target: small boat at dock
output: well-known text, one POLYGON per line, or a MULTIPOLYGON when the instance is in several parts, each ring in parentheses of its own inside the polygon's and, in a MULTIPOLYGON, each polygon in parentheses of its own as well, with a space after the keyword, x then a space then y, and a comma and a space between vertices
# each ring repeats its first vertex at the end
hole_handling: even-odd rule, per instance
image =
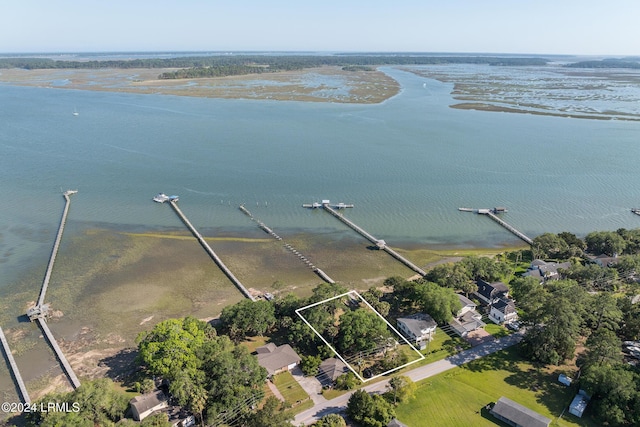
POLYGON ((163 203, 171 199, 164 193, 160 193, 151 199, 155 202, 159 203, 163 203))

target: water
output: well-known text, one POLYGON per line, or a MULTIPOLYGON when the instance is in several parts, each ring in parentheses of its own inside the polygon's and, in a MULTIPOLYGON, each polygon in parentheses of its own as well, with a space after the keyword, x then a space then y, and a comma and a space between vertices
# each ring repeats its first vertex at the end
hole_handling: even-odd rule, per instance
POLYGON ((638 170, 640 123, 592 120, 449 109, 451 85, 390 68, 386 71, 401 82, 402 93, 380 105, 361 105, 243 100, 224 100, 0 86, 0 180, 3 184, 3 202, 0 207, 0 283, 7 283, 36 261, 45 267, 64 203, 60 190, 76 189, 68 221, 71 234, 75 225, 99 224, 119 228, 156 229, 182 226, 170 208, 150 202, 155 193, 179 194, 182 209, 196 227, 219 233, 241 234, 256 227, 236 208, 241 202, 282 236, 294 230, 344 229, 329 215, 302 209, 301 204, 325 199, 357 205, 346 214, 370 233, 395 245, 495 246, 519 241, 487 218, 456 211, 461 206, 480 208, 506 205, 505 220, 532 237, 545 232, 570 231, 582 236, 590 231, 640 227, 640 219, 628 209, 640 205, 640 176, 638 170))

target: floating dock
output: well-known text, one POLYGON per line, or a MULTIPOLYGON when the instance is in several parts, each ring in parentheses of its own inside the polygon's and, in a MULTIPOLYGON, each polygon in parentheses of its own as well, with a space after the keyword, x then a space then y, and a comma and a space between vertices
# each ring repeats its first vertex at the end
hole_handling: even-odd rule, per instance
MULTIPOLYGON (((336 211, 336 209, 340 209, 349 207, 353 207, 353 205, 349 205, 342 203, 336 205, 332 205, 329 200, 323 200, 321 206, 326 211, 371 242, 376 245, 377 248, 383 250, 412 270, 424 277, 426 272, 398 253, 389 247, 384 240, 378 239, 336 211)), ((309 207, 317 208, 316 203, 315 203, 309 207)), ((303 205, 304 208, 310 205, 303 205)))
POLYGON ((533 245, 533 240, 503 220, 499 218, 496 214, 500 213, 507 212, 507 209, 503 207, 497 207, 492 209, 484 208, 486 209, 462 208, 458 208, 459 211, 469 212, 473 212, 478 214, 485 215, 489 217, 500 225, 525 242, 530 245, 533 245))
POLYGON ((20 392, 22 398, 22 402, 28 405, 32 402, 31 401, 24 383, 12 353, 9 347, 8 342, 1 327, 0 328, 0 340, 10 367, 13 376, 20 392))
MULTIPOLYGON (((320 269, 311 263, 305 256, 301 254, 292 246, 284 242, 284 247, 295 255, 310 268, 321 278, 326 282, 332 284, 336 282, 320 269)), ((249 217, 253 221, 264 231, 279 241, 283 241, 283 239, 261 221, 254 217, 252 213, 243 205, 239 205, 239 209, 249 217)))
POLYGON ((177 205, 176 200, 168 200, 169 203, 179 217, 197 239, 209 255, 230 280, 244 295, 246 297, 255 302, 255 297, 250 293, 240 281, 229 269, 208 244, 203 237, 190 222, 177 205))

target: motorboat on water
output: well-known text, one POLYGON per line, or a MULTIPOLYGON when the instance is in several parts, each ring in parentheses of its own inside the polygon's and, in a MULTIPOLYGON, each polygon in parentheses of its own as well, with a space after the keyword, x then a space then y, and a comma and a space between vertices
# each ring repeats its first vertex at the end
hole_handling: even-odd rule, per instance
POLYGON ((171 199, 164 193, 159 193, 152 199, 154 202, 163 203, 171 199))

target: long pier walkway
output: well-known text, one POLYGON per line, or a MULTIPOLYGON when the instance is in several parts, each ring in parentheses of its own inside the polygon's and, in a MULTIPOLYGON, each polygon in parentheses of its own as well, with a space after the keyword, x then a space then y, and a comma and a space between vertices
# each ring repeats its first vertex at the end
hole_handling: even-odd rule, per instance
POLYGON ((55 338, 49 328, 44 318, 40 317, 36 319, 36 320, 43 331, 47 339, 54 350, 58 359, 63 367, 65 372, 74 388, 74 389, 80 387, 80 382, 73 370, 71 366, 64 355, 55 338))
POLYGON ((0 328, 0 341, 2 342, 2 346, 7 359, 14 378, 17 385, 21 394, 23 403, 27 404, 31 403, 27 390, 12 354, 7 340, 1 327, 0 328))
POLYGON ((496 213, 506 212, 505 208, 484 209, 462 208, 458 208, 459 211, 470 212, 474 212, 479 214, 488 216, 490 218, 506 229, 525 242, 530 245, 533 245, 533 240, 497 216, 496 213))
POLYGON ((58 359, 62 365, 63 370, 68 377, 73 387, 76 388, 80 386, 80 382, 71 367, 46 323, 45 318, 48 314, 49 306, 44 301, 55 261, 64 230, 71 202, 70 196, 77 193, 77 190, 68 190, 63 193, 65 200, 65 205, 56 237, 49 261, 37 303, 26 312, 30 319, 38 321, 58 359))
MULTIPOLYGON (((360 234, 379 248, 383 250, 412 270, 423 276, 427 273, 426 272, 392 249, 382 240, 378 239, 339 213, 332 207, 328 201, 323 201, 322 206, 323 209, 360 234)), ((343 206, 341 203, 335 206, 343 206)), ((343 205, 347 207, 351 205, 343 205)))
MULTIPOLYGON (((295 255, 310 268, 321 278, 326 282, 332 284, 336 282, 324 272, 324 271, 317 267, 303 255, 298 251, 291 245, 287 243, 283 243, 284 247, 295 255)), ((239 209, 248 216, 251 220, 256 222, 259 227, 264 231, 279 241, 283 241, 283 239, 261 221, 254 217, 252 213, 243 205, 240 205, 239 209)))
POLYGON ((177 205, 176 201, 169 200, 169 203, 183 222, 190 230, 217 265, 240 291, 248 298, 253 301, 255 301, 254 297, 245 287, 235 275, 228 268, 208 244, 203 237, 190 222, 177 205))
POLYGON ((55 261, 63 233, 71 202, 70 199, 70 195, 77 193, 77 191, 69 190, 63 193, 65 200, 65 205, 54 244, 45 275, 36 307, 42 307, 55 261))

